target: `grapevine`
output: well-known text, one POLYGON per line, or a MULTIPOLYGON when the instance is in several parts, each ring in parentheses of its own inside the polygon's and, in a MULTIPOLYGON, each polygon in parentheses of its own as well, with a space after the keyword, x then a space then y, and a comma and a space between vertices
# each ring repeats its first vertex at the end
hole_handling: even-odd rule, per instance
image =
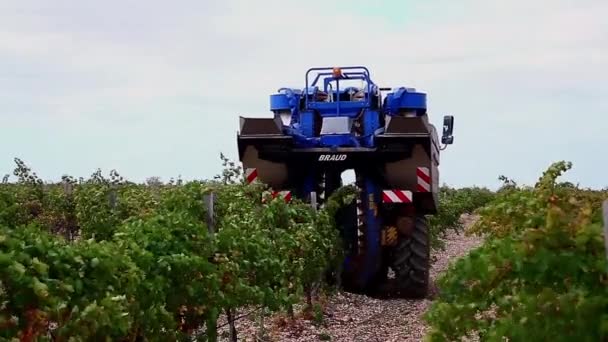
POLYGON ((56 184, 45 184, 21 161, 17 159, 16 182, 4 181, 0 187, 0 337, 27 340, 105 339, 132 340, 143 338, 156 341, 181 340, 196 335, 215 341, 216 320, 222 310, 260 304, 269 311, 285 310, 300 300, 306 290, 318 284, 337 257, 338 238, 332 215, 345 191, 329 199, 326 209, 316 212, 306 204, 296 201, 290 205, 278 200, 261 201, 265 188, 257 185, 247 185, 239 180, 240 169, 223 157, 225 171, 214 180, 147 185, 125 181, 115 170, 106 178, 99 169, 89 179, 76 181, 69 177, 56 184), (215 232, 211 232, 206 225, 203 197, 211 192, 217 196, 215 232))
MULTIPOLYGON (((319 211, 296 199, 289 204, 269 196, 268 189, 259 184, 246 184, 241 169, 222 155, 224 170, 212 180, 184 182, 180 179, 164 183, 152 177, 144 185, 127 181, 113 169, 107 177, 98 169, 87 179, 64 176, 59 183, 43 183, 22 160, 16 159, 15 181, 5 177, 0 187, 0 338, 28 340, 122 340, 178 341, 192 338, 217 340, 217 319, 222 312, 230 313, 245 307, 261 308, 260 312, 288 312, 293 317, 294 305, 306 299, 308 315, 319 308, 313 301, 315 289, 328 288, 329 271, 337 269, 343 256, 334 218, 340 208, 353 202, 358 194, 356 188, 347 186, 339 188, 319 211), (208 227, 205 197, 213 193, 216 199, 214 227, 208 227)), ((493 194, 484 189, 474 188, 455 190, 444 186, 441 192, 442 209, 431 225, 437 246, 447 229, 460 229, 458 221, 461 213, 470 212, 490 200, 493 194)))
POLYGON ((468 233, 486 236, 486 242, 467 256, 457 261, 439 281, 440 297, 425 317, 432 326, 427 339, 433 341, 459 340, 463 337, 475 336, 483 340, 498 341, 506 337, 510 340, 600 341, 608 338, 608 280, 599 206, 608 196, 608 192, 578 188, 568 183, 558 183, 556 179, 571 167, 571 163, 559 162, 548 168, 533 187, 521 187, 509 181, 498 193, 496 199, 480 210, 481 218, 468 233))

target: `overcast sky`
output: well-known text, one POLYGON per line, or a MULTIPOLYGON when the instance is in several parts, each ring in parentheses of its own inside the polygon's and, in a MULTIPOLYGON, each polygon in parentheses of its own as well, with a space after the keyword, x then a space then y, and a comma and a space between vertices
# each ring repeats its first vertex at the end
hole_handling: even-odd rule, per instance
POLYGON ((502 173, 523 183, 533 183, 550 163, 566 159, 574 164, 566 179, 596 188, 608 185, 608 0, 567 1, 563 0, 459 1, 178 1, 60 1, 0 0, 0 174, 12 172, 14 157, 22 158, 45 179, 56 180, 63 174, 87 177, 99 167, 107 174, 112 168, 131 180, 142 181, 149 176, 195 178, 209 178, 221 171, 219 152, 236 159, 236 134, 239 116, 270 116, 268 96, 282 86, 303 87, 305 70, 312 66, 367 65, 377 83, 385 87, 410 86, 426 92, 431 121, 440 127, 443 114, 455 115, 455 143, 441 154, 441 181, 454 186, 482 185, 495 187, 502 173))

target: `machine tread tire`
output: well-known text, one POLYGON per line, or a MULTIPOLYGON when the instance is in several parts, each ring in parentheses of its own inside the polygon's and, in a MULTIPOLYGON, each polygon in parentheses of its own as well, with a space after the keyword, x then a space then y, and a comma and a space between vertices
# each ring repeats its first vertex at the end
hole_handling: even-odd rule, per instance
POLYGON ((395 287, 399 295, 403 295, 408 297, 423 298, 428 294, 430 261, 430 249, 427 220, 423 217, 416 217, 414 230, 409 238, 401 238, 394 249, 391 267, 395 273, 396 282, 395 287))

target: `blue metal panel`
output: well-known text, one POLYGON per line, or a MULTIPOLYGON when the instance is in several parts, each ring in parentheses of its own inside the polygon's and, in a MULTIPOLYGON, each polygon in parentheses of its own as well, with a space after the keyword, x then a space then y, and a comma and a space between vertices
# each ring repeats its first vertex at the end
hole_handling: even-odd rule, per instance
POLYGON ((304 136, 309 138, 314 136, 314 112, 310 111, 305 111, 300 113, 299 128, 300 133, 304 136))
POLYGON ((375 275, 379 267, 381 243, 380 245, 381 219, 377 211, 379 200, 381 196, 379 188, 372 179, 366 177, 364 192, 366 196, 364 201, 366 210, 366 234, 365 257, 365 266, 360 278, 361 284, 368 284, 375 275))
POLYGON ((387 114, 392 115, 396 114, 400 109, 411 110, 418 112, 422 112, 426 111, 427 106, 426 101, 426 94, 424 93, 417 92, 413 89, 409 89, 402 87, 396 91, 387 95, 386 97, 385 110, 387 114))
POLYGON ((285 94, 272 94, 274 95, 270 95, 270 110, 272 111, 283 110, 287 110, 291 109, 292 105, 290 104, 290 100, 288 96, 285 94))
POLYGON ((366 103, 362 101, 358 102, 344 102, 309 102, 309 108, 317 110, 321 116, 326 117, 346 116, 351 117, 355 117, 359 114, 360 110, 367 107, 366 103), (339 111, 337 110, 339 105, 339 111))
POLYGON ((360 145, 356 138, 350 134, 333 134, 329 135, 325 135, 320 137, 320 142, 321 146, 330 147, 359 147, 360 145))
POLYGON ((279 94, 274 94, 270 96, 270 110, 273 111, 278 110, 297 109, 301 95, 301 91, 288 88, 282 88, 278 90, 279 94))
POLYGON ((362 139, 362 145, 366 147, 374 147, 374 137, 377 133, 380 126, 380 112, 372 110, 367 110, 364 112, 363 123, 364 133, 362 139))
POLYGON ((366 110, 364 113, 364 135, 372 135, 379 128, 380 124, 380 120, 379 113, 376 111, 370 110, 366 110))
POLYGON ((427 109, 426 98, 426 94, 417 92, 415 93, 404 93, 401 97, 401 101, 400 105, 402 108, 415 109, 427 109))

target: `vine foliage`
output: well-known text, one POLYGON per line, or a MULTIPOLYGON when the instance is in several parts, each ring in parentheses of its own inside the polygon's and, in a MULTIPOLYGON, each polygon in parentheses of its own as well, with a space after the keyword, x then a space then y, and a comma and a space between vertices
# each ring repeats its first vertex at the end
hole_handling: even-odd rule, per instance
POLYGON ((556 180, 572 166, 567 162, 558 162, 548 168, 533 187, 521 187, 510 181, 505 181, 505 187, 498 192, 497 198, 481 210, 481 218, 468 232, 485 236, 486 242, 467 256, 457 261, 439 281, 440 296, 425 317, 432 327, 427 338, 431 341, 448 341, 475 336, 486 341, 512 340, 599 341, 608 339, 608 279, 600 209, 602 201, 608 197, 608 192, 581 189, 569 183, 561 183, 556 180))
POLYGON ((247 185, 240 180, 241 172, 233 163, 224 158, 224 171, 216 180, 161 183, 156 179, 151 186, 125 181, 115 170, 106 178, 99 169, 89 179, 76 181, 66 175, 60 183, 48 184, 43 182, 19 159, 14 174, 18 179, 12 184, 7 178, 0 186, 0 338, 26 341, 43 340, 116 340, 131 341, 143 339, 154 341, 184 340, 196 335, 201 340, 216 340, 217 319, 222 311, 247 306, 262 306, 267 311, 287 310, 300 301, 307 289, 318 286, 329 267, 337 261, 339 244, 332 213, 348 199, 349 191, 341 191, 331 198, 325 208, 317 212, 307 205, 296 200, 289 204, 270 198, 262 201, 267 189, 260 185, 247 185), (211 193, 216 195, 215 226, 212 232, 207 225, 204 196, 211 193))

